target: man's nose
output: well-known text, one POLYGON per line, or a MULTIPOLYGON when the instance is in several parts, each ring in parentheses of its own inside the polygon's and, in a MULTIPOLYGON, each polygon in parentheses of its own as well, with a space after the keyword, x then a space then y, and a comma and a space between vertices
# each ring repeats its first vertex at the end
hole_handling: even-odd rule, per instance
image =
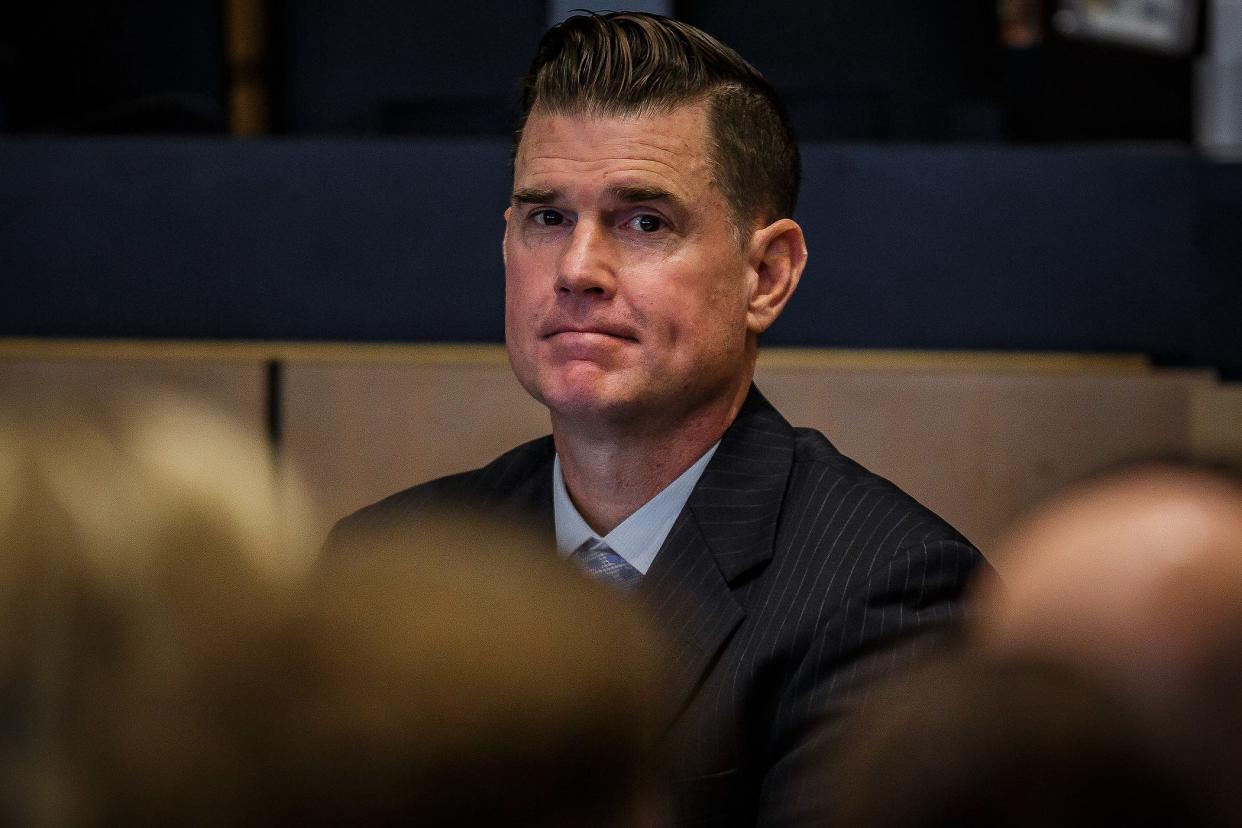
POLYGON ((555 287, 558 292, 596 296, 607 298, 613 295, 615 288, 615 259, 611 240, 605 230, 592 222, 580 221, 574 228, 559 259, 555 287))

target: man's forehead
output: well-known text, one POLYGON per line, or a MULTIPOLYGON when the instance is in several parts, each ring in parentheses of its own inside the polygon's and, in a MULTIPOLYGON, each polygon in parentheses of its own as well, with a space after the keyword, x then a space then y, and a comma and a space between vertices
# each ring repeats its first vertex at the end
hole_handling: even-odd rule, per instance
POLYGON ((604 114, 589 112, 534 112, 527 122, 514 164, 514 194, 524 190, 560 190, 590 182, 630 200, 644 188, 690 197, 703 186, 711 184, 705 132, 706 116, 701 106, 688 106, 655 113, 604 114))
POLYGON ((526 121, 516 156, 516 163, 530 163, 541 158, 588 161, 627 157, 660 159, 666 156, 676 156, 687 159, 705 156, 708 150, 706 106, 695 103, 652 111, 610 113, 592 110, 548 111, 536 108, 526 121))

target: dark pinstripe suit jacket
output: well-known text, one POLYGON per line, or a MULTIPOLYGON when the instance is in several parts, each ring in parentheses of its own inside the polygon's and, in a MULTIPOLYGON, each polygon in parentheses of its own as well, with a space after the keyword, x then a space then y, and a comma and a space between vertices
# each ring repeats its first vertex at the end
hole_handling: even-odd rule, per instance
MULTIPOLYGON (((831 782, 813 771, 844 713, 859 701, 866 679, 888 668, 925 633, 943 629, 959 614, 963 583, 982 558, 959 533, 899 489, 843 456, 817 431, 793 428, 753 387, 737 418, 726 434, 635 595, 648 604, 679 650, 672 678, 678 705, 666 736, 675 776, 680 824, 789 824, 804 821, 831 782)), ((546 437, 513 449, 485 467, 402 491, 342 521, 332 535, 336 540, 356 529, 385 529, 436 502, 464 500, 521 510, 552 526, 552 441, 546 437)))

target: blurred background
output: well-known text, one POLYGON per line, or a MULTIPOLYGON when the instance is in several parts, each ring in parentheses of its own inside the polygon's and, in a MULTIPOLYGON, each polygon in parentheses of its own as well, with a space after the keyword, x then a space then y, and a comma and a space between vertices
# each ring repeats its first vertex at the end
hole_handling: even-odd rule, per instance
MULTIPOLYGON (((545 416, 510 380, 502 349, 501 212, 506 204, 518 82, 545 27, 588 3, 494 0, 437 5, 386 0, 201 0, 82 3, 51 1, 0 6, 0 400, 48 387, 172 386, 210 399, 264 435, 278 453, 304 466, 330 518, 418 480, 477 463, 546 428, 545 416)), ((981 545, 1020 507, 1082 473, 1137 455, 1242 455, 1242 0, 878 0, 870 2, 671 0, 615 6, 670 13, 719 37, 756 65, 784 95, 803 146, 805 174, 799 214, 812 254, 798 297, 769 335, 759 384, 796 424, 812 425, 954 521, 981 545)))

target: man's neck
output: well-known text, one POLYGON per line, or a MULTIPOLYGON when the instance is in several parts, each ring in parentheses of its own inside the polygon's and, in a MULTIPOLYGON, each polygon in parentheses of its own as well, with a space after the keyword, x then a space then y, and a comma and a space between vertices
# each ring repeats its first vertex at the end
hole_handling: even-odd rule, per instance
POLYGON ((553 434, 566 486, 575 506, 591 528, 602 537, 671 483, 718 441, 737 415, 749 389, 748 382, 737 394, 695 411, 673 424, 636 426, 633 422, 620 427, 552 417, 553 434))

